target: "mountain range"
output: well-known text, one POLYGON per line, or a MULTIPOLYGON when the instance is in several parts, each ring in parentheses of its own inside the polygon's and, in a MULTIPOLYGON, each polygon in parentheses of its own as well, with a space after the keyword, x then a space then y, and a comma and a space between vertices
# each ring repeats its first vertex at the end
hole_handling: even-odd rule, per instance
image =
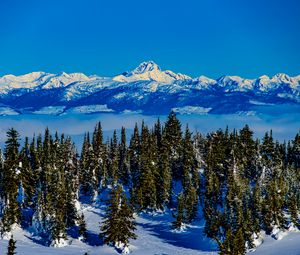
POLYGON ((180 113, 217 114, 242 113, 249 114, 258 113, 267 109, 283 109, 287 112, 295 106, 297 110, 300 109, 300 75, 293 77, 283 74, 277 74, 273 77, 263 76, 256 79, 247 79, 237 76, 223 76, 216 80, 203 76, 193 78, 183 74, 161 69, 154 61, 142 62, 135 70, 112 77, 87 76, 82 73, 65 73, 53 74, 42 72, 34 72, 19 76, 7 75, 0 77, 0 115, 25 114, 31 113, 38 114, 51 114, 80 113, 113 112, 118 113, 125 112, 139 112, 145 114, 166 114, 172 109, 180 113), (282 107, 288 105, 293 107, 282 107))

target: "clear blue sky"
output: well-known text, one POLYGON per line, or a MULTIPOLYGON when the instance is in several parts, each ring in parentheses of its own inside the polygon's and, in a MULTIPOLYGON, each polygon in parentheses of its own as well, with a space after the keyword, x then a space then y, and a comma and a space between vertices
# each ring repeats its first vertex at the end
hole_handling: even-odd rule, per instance
POLYGON ((290 75, 300 74, 300 1, 295 0, 149 0, 13 0, 0 0, 0 75, 11 73, 18 74, 34 71, 59 72, 83 72, 87 74, 112 75, 131 69, 144 60, 154 60, 164 69, 169 69, 194 76, 205 75, 216 78, 224 74, 243 76, 249 78, 257 77, 263 74, 272 75, 279 72, 284 72, 290 75))

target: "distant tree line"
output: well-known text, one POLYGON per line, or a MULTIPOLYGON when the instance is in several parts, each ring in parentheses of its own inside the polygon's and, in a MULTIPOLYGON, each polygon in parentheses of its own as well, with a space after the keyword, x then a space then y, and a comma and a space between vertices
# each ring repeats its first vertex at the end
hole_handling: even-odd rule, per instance
POLYGON ((58 246, 67 239, 67 231, 72 228, 77 229, 78 237, 84 241, 88 238, 87 228, 84 216, 80 211, 80 202, 91 204, 104 192, 109 190, 110 195, 107 201, 106 214, 100 228, 100 236, 106 243, 125 248, 128 247, 129 239, 136 239, 134 213, 172 210, 174 218, 173 228, 182 229, 202 215, 205 220, 204 233, 218 244, 220 254, 245 254, 247 250, 254 246, 254 240, 262 230, 271 235, 273 228, 285 229, 292 225, 299 229, 300 187, 300 137, 298 133, 293 141, 281 143, 273 139, 272 131, 266 133, 262 140, 254 139, 253 133, 247 125, 239 131, 219 130, 210 133, 205 136, 197 132, 193 134, 187 126, 183 129, 174 112, 171 112, 163 125, 159 120, 150 128, 144 122, 140 127, 136 124, 128 145, 125 131, 122 127, 119 140, 115 130, 111 139, 104 141, 101 124, 97 124, 93 133, 85 133, 80 157, 71 139, 56 133, 53 137, 47 128, 44 134, 30 140, 26 137, 21 147, 19 133, 12 127, 7 133, 4 152, 0 152, 0 235, 7 235, 17 225, 26 228, 30 226, 51 245, 58 246))

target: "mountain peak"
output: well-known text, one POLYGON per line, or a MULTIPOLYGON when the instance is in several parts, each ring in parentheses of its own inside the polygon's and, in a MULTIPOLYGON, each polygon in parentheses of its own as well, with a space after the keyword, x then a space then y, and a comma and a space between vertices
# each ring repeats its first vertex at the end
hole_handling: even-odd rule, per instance
POLYGON ((279 73, 275 75, 271 78, 274 80, 282 82, 290 82, 291 80, 291 79, 287 74, 283 73, 279 73))
POLYGON ((160 67, 153 61, 145 61, 147 62, 143 62, 131 73, 138 74, 142 74, 148 72, 157 71, 161 71, 160 67))
POLYGON ((159 82, 165 84, 170 84, 177 80, 182 80, 191 79, 190 77, 182 74, 177 74, 169 70, 163 71, 161 69, 154 61, 148 61, 146 62, 142 62, 137 68, 130 72, 125 72, 122 74, 114 77, 113 79, 114 81, 123 82, 147 81, 154 81, 159 82))
POLYGON ((58 76, 69 77, 69 74, 63 71, 61 71, 61 72, 56 75, 58 76))

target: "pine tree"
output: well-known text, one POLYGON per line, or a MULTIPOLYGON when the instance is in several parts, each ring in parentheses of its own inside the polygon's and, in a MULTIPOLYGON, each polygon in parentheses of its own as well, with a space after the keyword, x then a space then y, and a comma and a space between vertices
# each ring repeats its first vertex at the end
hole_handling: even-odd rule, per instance
POLYGON ((86 223, 84 217, 84 216, 82 213, 78 220, 78 227, 79 225, 78 233, 79 237, 83 239, 83 241, 86 241, 88 237, 87 232, 86 223))
POLYGON ((5 194, 4 191, 4 159, 1 148, 0 151, 0 216, 4 215, 3 214, 5 194))
POLYGON ((182 164, 182 179, 183 189, 186 190, 189 188, 189 185, 193 185, 197 190, 199 187, 199 176, 197 170, 197 164, 195 152, 192 140, 192 135, 187 125, 186 129, 185 134, 183 141, 182 164))
POLYGON ((185 200, 186 218, 186 222, 189 223, 196 219, 198 208, 197 210, 198 202, 198 196, 196 188, 194 187, 190 184, 185 192, 185 200))
POLYGON ((218 243, 219 247, 221 247, 224 237, 224 223, 227 222, 222 209, 224 206, 224 200, 225 196, 224 192, 226 189, 221 188, 225 186, 225 182, 228 176, 228 172, 227 172, 225 167, 227 163, 226 160, 227 156, 226 153, 227 147, 230 143, 228 142, 228 138, 226 134, 225 135, 221 129, 217 131, 212 133, 207 136, 207 141, 205 144, 205 148, 204 159, 206 163, 204 170, 205 186, 203 194, 204 198, 204 204, 203 209, 204 217, 206 221, 205 224, 204 233, 209 237, 213 239, 218 243))
POLYGON ((94 164, 93 164, 95 161, 93 157, 93 148, 90 142, 89 133, 87 133, 84 138, 81 154, 80 163, 80 191, 82 195, 90 197, 90 199, 94 199, 93 198, 97 189, 96 179, 95 172, 96 170, 94 164))
POLYGON ((253 221, 252 220, 253 231, 257 234, 259 233, 261 229, 262 211, 262 199, 261 188, 259 183, 257 183, 253 190, 253 194, 251 198, 252 199, 250 208, 252 213, 253 221))
POLYGON ((118 142, 117 137, 116 130, 114 130, 113 135, 113 137, 110 142, 109 161, 109 174, 112 184, 116 184, 118 180, 119 176, 118 174, 119 172, 119 159, 118 142))
POLYGON ((182 149, 182 137, 181 124, 179 120, 178 120, 174 111, 171 111, 165 124, 165 129, 164 127, 163 133, 165 137, 167 143, 169 155, 169 160, 172 171, 172 175, 175 180, 180 180, 182 176, 182 174, 180 160, 182 149))
POLYGON ((121 139, 120 143, 118 147, 119 153, 118 152, 119 158, 118 170, 118 175, 122 183, 127 186, 129 183, 129 165, 127 161, 128 159, 128 155, 126 141, 126 131, 124 127, 122 127, 121 132, 121 139))
POLYGON ((238 143, 238 147, 237 152, 239 153, 240 157, 240 164, 242 164, 243 173, 243 177, 253 180, 258 177, 257 176, 256 167, 256 162, 258 157, 257 152, 255 141, 253 139, 253 131, 251 131, 248 125, 244 125, 246 126, 244 128, 240 130, 240 135, 238 143))
POLYGON ((8 248, 8 250, 7 255, 12 255, 16 254, 15 249, 16 251, 16 242, 13 238, 13 236, 12 236, 9 241, 8 248))
POLYGON ((24 190, 24 196, 21 207, 31 206, 33 202, 33 198, 36 193, 36 181, 34 173, 32 167, 30 152, 30 147, 28 137, 26 137, 24 146, 21 151, 20 154, 20 159, 22 163, 20 168, 21 174, 21 181, 20 185, 24 190))
POLYGON ((172 202, 172 175, 170 163, 169 159, 169 155, 168 148, 165 136, 163 134, 160 142, 160 146, 157 148, 159 156, 158 157, 158 174, 156 183, 157 199, 157 204, 158 208, 162 209, 166 205, 171 208, 172 202))
POLYGON ((78 214, 76 206, 78 202, 79 185, 78 170, 78 164, 75 147, 70 138, 68 137, 63 143, 63 136, 61 139, 61 155, 60 162, 62 163, 61 167, 63 171, 65 181, 66 203, 66 227, 70 227, 74 226, 78 218, 78 214))
POLYGON ((235 254, 233 250, 234 250, 234 236, 231 229, 229 228, 226 233, 225 238, 223 242, 220 246, 220 255, 231 255, 235 254))
POLYGON ((293 223, 295 227, 299 227, 300 226, 299 221, 299 216, 297 203, 297 199, 296 194, 292 194, 288 199, 287 204, 289 213, 290 213, 291 218, 291 222, 293 223))
POLYGON ((133 221, 134 217, 133 216, 133 211, 124 193, 121 185, 117 185, 110 193, 110 198, 106 210, 106 214, 102 223, 100 236, 104 238, 104 242, 107 244, 111 244, 117 247, 123 246, 128 248, 129 239, 136 239, 136 235, 134 233, 135 228, 135 224, 133 221))
POLYGON ((57 170, 57 172, 53 173, 51 187, 52 185, 53 191, 48 195, 48 200, 51 204, 50 229, 51 232, 50 237, 51 245, 54 246, 58 245, 66 239, 67 219, 66 221, 67 209, 66 182, 64 174, 61 170, 57 170))
POLYGON ((236 233, 233 240, 233 245, 232 254, 239 255, 244 255, 246 253, 245 242, 243 231, 240 227, 236 233))
POLYGON ((98 186, 101 186, 101 182, 103 179, 104 158, 103 152, 104 154, 103 134, 101 123, 99 122, 96 126, 93 133, 92 145, 93 149, 93 163, 95 170, 96 186, 100 188, 102 188, 98 186))
POLYGON ((139 130, 137 124, 135 123, 133 134, 130 140, 129 151, 129 160, 131 179, 131 188, 135 187, 137 185, 137 181, 139 177, 140 167, 140 162, 141 146, 140 142, 141 143, 140 139, 139 130))
POLYGON ((1 233, 9 232, 11 230, 11 226, 16 223, 20 223, 21 213, 19 205, 18 206, 17 196, 20 183, 18 177, 20 173, 19 166, 19 134, 15 129, 11 128, 7 133, 7 137, 4 156, 5 158, 3 169, 3 187, 4 201, 5 205, 4 210, 2 221, 3 226, 2 227, 1 233))
POLYGON ((183 193, 180 193, 177 198, 177 207, 176 214, 175 214, 172 216, 176 219, 175 220, 172 224, 172 227, 175 229, 182 230, 186 221, 185 208, 185 204, 184 206, 185 200, 183 193))
POLYGON ((153 141, 150 134, 149 130, 147 126, 143 125, 142 128, 141 142, 140 169, 139 177, 137 181, 137 185, 135 191, 136 194, 132 194, 135 196, 136 206, 139 210, 150 209, 156 209, 156 185, 155 180, 157 167, 155 161, 153 157, 153 141))

